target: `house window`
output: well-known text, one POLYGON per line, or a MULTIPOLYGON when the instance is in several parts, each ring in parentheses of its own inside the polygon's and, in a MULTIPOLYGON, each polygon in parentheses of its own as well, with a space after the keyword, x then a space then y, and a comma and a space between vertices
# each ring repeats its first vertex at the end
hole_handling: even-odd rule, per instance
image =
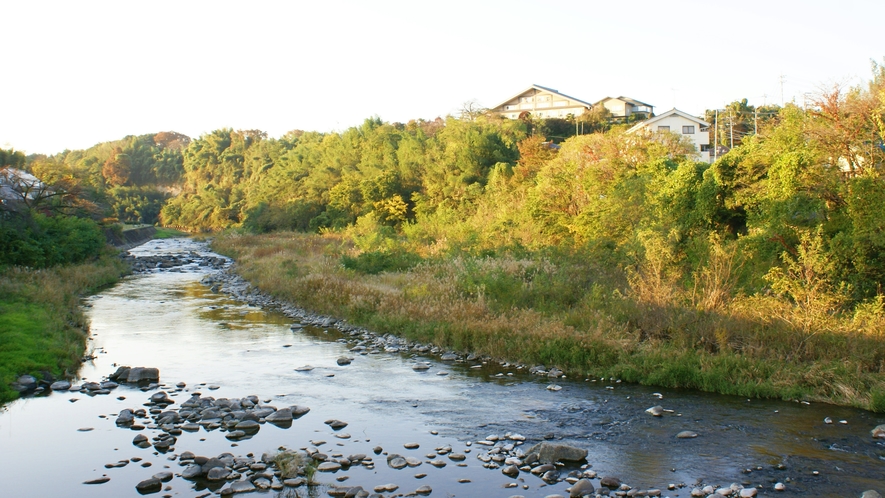
POLYGON ((682 133, 685 134, 694 134, 695 132, 695 126, 693 125, 686 125, 682 127, 682 133))
POLYGON ((701 144, 700 147, 701 152, 704 152, 712 150, 714 148, 709 144, 701 144))
POLYGON ((533 97, 522 97, 520 100, 521 102, 526 103, 531 102, 533 101, 533 97))
POLYGON ((658 126, 657 130, 660 132, 668 131, 670 130, 670 126, 658 126))

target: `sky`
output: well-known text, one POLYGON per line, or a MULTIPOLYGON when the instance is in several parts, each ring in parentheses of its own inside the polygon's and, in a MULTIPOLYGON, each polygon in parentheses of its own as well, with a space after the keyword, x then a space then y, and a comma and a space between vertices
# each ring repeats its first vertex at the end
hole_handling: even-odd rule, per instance
POLYGON ((871 61, 883 62, 885 43, 881 30, 885 2, 877 0, 628 1, 505 0, 387 1, 354 0, 268 1, 27 1, 0 0, 0 148, 47 154, 79 149, 128 136, 174 130, 195 138, 219 128, 259 129, 276 138, 291 130, 341 131, 375 116, 392 123, 455 114, 469 100, 491 108, 536 83, 588 102, 624 95, 653 105, 658 113, 674 108, 696 115, 746 97, 752 105, 797 101, 832 85, 853 86, 869 82, 871 61))

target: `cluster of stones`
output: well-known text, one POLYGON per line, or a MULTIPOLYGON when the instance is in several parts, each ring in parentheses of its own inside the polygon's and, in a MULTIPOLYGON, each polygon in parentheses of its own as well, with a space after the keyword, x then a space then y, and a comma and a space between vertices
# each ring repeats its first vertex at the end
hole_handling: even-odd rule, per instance
POLYGON ((135 256, 128 252, 121 253, 121 259, 128 263, 132 269, 133 273, 146 273, 156 271, 179 269, 189 265, 200 267, 216 269, 222 269, 230 264, 230 260, 226 258, 218 256, 204 256, 194 252, 182 254, 139 256, 135 256))
POLYGON ((19 377, 13 387, 21 393, 31 392, 38 394, 47 390, 56 391, 82 392, 89 395, 107 395, 121 383, 151 383, 143 387, 144 391, 158 387, 159 373, 157 368, 135 367, 121 367, 117 371, 102 382, 84 382, 80 384, 73 384, 67 380, 50 381, 46 380, 39 381, 31 375, 24 375, 19 377))
MULTIPOLYGON (((195 432, 202 428, 207 431, 218 430, 227 432, 226 438, 233 441, 250 438, 256 434, 263 423, 271 423, 279 427, 289 428, 294 420, 309 412, 309 407, 295 405, 278 409, 273 406, 261 403, 257 396, 253 395, 238 399, 203 397, 201 393, 195 393, 176 410, 169 407, 176 402, 164 391, 158 391, 151 395, 146 409, 125 409, 120 411, 115 422, 119 426, 139 430, 145 428, 162 431, 150 442, 142 433, 135 437, 133 444, 140 447, 153 446, 155 450, 164 453, 173 449, 176 440, 175 436, 180 435, 182 431, 195 432), (146 425, 138 424, 138 419, 143 419, 146 425)), ((179 384, 179 389, 184 388, 183 384, 179 384)))
MULTIPOLYGON (((307 482, 304 478, 284 478, 281 471, 275 467, 273 456, 266 454, 257 461, 251 453, 244 456, 235 456, 230 453, 223 453, 214 457, 198 456, 188 450, 176 457, 182 468, 179 474, 182 478, 193 481, 201 481, 223 485, 218 494, 224 496, 268 489, 281 490, 286 486, 293 487, 301 486, 307 482)), ((172 474, 168 473, 168 479, 164 479, 167 473, 160 473, 138 483, 135 487, 142 495, 162 491, 164 482, 171 478, 172 474)))

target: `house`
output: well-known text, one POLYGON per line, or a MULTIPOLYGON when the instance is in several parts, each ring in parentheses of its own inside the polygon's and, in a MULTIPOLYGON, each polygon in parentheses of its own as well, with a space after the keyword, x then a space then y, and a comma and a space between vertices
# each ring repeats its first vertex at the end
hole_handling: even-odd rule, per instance
POLYGON ((490 110, 510 119, 515 119, 528 115, 539 118, 566 118, 569 114, 579 116, 591 108, 592 104, 561 93, 557 90, 534 84, 528 88, 492 108, 490 110))
POLYGON ((671 132, 685 136, 691 140, 703 161, 712 162, 710 142, 708 130, 711 124, 699 118, 673 108, 666 112, 642 122, 638 123, 629 129, 626 133, 635 133, 645 130, 652 133, 671 132))
POLYGON ((608 97, 595 103, 594 106, 603 106, 610 112, 613 118, 628 121, 638 119, 646 119, 653 116, 653 110, 654 106, 628 97, 620 96, 616 98, 608 97))
POLYGON ((39 179, 27 172, 11 167, 0 168, 0 200, 4 205, 8 202, 18 202, 30 199, 34 199, 38 194, 38 192, 45 189, 45 185, 39 179))

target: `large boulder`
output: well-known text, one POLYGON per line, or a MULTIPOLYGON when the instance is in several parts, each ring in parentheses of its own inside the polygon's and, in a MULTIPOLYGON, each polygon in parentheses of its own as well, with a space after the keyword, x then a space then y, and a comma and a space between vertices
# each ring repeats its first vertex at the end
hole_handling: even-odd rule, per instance
POLYGON ((159 381, 159 372, 158 368, 148 367, 134 367, 129 370, 126 382, 132 383, 136 383, 144 381, 155 382, 159 381))
POLYGON ((885 424, 878 426, 871 430, 872 437, 875 438, 885 438, 885 424))
POLYGON ((533 446, 526 451, 526 455, 536 455, 538 461, 545 463, 551 463, 559 461, 581 461, 585 459, 588 453, 587 450, 564 444, 560 444, 547 442, 542 442, 533 446))

